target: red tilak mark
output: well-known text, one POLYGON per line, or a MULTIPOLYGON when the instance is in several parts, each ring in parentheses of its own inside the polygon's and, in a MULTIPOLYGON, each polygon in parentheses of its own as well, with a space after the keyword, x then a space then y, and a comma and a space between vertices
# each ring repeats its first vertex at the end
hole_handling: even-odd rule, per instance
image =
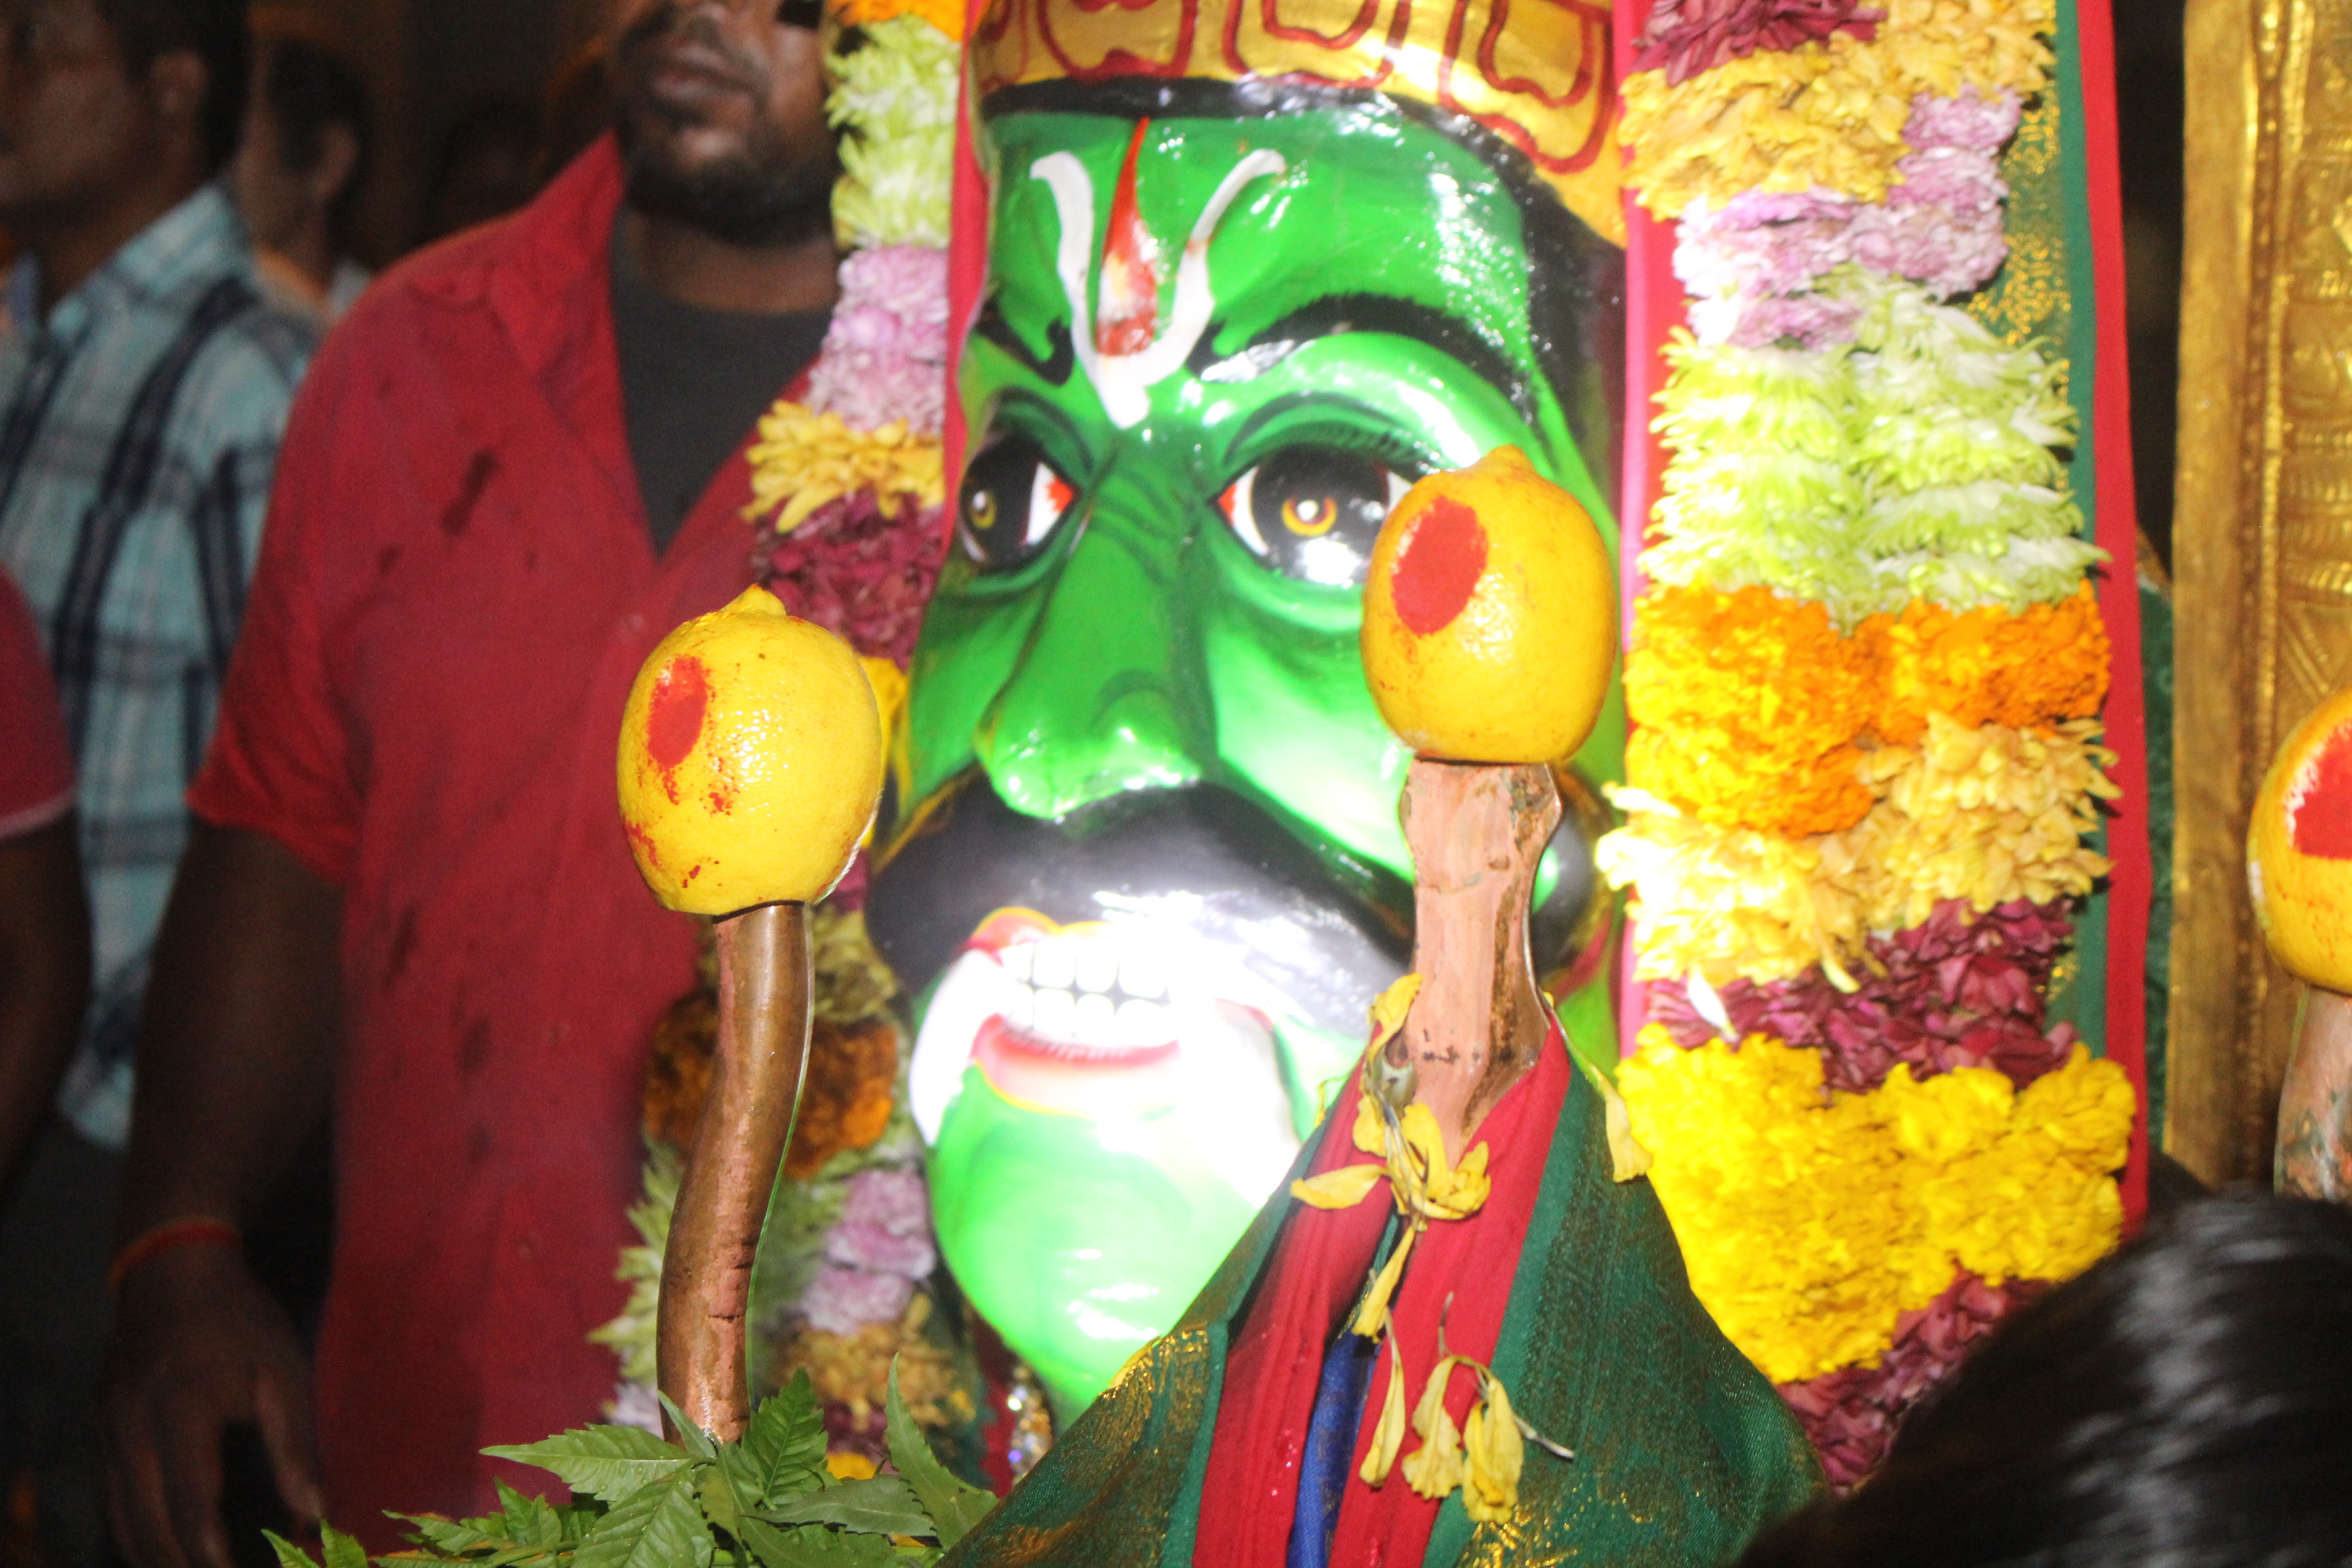
POLYGON ((656 843, 648 833, 635 823, 625 824, 627 837, 636 846, 647 866, 657 869, 660 866, 660 859, 656 843))
POLYGON ((1466 606, 1486 566, 1488 542, 1475 510, 1448 497, 1433 500, 1413 531, 1396 563, 1391 583, 1392 598, 1402 622, 1416 635, 1429 636, 1448 626, 1466 606))
POLYGON ((731 815, 732 796, 723 792, 713 789, 709 795, 709 802, 711 811, 718 815, 731 815))
POLYGON ((667 773, 676 768, 689 754, 700 736, 709 700, 707 670, 698 658, 684 657, 671 660, 656 677, 647 716, 647 748, 651 760, 667 773))
POLYGON ((2317 754, 2300 770, 2291 787, 2286 803, 2290 840, 2302 853, 2339 861, 2352 858, 2352 722, 2337 726, 2324 741, 2317 754))
POLYGON ((1157 335, 1157 313, 1160 279, 1156 243, 1139 217, 1136 189, 1139 154, 1150 121, 1138 121, 1114 195, 1105 237, 1096 336, 1097 352, 1107 356, 1133 354, 1149 347, 1157 335))

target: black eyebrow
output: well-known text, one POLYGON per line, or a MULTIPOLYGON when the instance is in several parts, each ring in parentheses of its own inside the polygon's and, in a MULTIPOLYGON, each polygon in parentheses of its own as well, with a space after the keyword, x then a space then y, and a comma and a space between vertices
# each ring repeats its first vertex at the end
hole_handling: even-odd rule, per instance
POLYGON ((995 291, 991 289, 972 327, 973 335, 993 344, 1050 385, 1060 387, 1067 384, 1075 364, 1074 347, 1068 322, 1056 319, 1045 329, 1050 355, 1042 361, 1030 349, 1004 315, 995 291))
POLYGON ((1214 322, 1195 348, 1187 367, 1198 377, 1214 366, 1266 345, 1297 343, 1353 331, 1368 331, 1407 337, 1452 357, 1508 400, 1523 419, 1533 426, 1538 416, 1534 393, 1525 378, 1514 373, 1497 347, 1468 323, 1443 311, 1390 295, 1360 293, 1324 296, 1257 332, 1237 351, 1220 354, 1213 348, 1224 324, 1214 322))

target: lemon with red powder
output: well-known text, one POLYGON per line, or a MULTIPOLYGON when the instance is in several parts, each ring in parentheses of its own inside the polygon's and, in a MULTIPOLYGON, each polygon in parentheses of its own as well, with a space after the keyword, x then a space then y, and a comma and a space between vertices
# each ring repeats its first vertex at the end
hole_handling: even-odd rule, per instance
POLYGON ((1565 760, 1582 743, 1598 718, 1617 651, 1616 595, 1612 562, 1591 516, 1573 497, 1538 474, 1518 448, 1503 446, 1468 468, 1430 475, 1414 485, 1393 509, 1375 544, 1366 589, 1360 646, 1365 673, 1376 703, 1389 727, 1423 756, 1470 763, 1538 763, 1565 760))
POLYGON ((2288 735, 2261 786, 2252 816, 2248 847, 2249 874, 2256 913, 2274 957, 2295 976, 2329 990, 2352 993, 2352 689, 2330 696, 2288 735))
POLYGON ((790 616, 772 594, 753 586, 724 608, 678 626, 658 645, 640 670, 625 708, 618 757, 619 800, 630 844, 644 879, 665 906, 691 914, 725 915, 764 903, 814 901, 837 883, 874 816, 884 773, 882 730, 875 695, 856 654, 832 633, 790 616))

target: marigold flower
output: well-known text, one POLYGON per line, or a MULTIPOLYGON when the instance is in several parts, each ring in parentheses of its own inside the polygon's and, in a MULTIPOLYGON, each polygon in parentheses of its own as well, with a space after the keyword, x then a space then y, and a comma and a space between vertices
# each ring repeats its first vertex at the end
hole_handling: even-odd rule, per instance
POLYGON ((1657 1157, 1650 1176, 1677 1233, 1695 1290, 1729 1338, 1777 1384, 1874 1363, 1892 1344, 1901 1314, 1932 1304, 1964 1269, 1997 1285, 2011 1279, 2064 1279, 2090 1266, 2119 1239, 2123 1209, 2113 1173, 2123 1166, 2137 1100, 2121 1069, 2077 1047, 2067 1065, 2019 1092, 1997 1071, 1968 1068, 1921 1082, 1901 1067, 1874 1093, 1850 1096, 1823 1089, 1820 1057, 1762 1036, 1685 1051, 1654 1026, 1619 1075, 1637 1133, 1657 1157))
POLYGON ((2096 721, 2068 721, 2045 732, 1987 725, 1969 730, 1933 713, 1919 747, 1883 747, 1864 753, 1861 778, 1881 796, 1861 821, 1843 830, 1801 839, 1707 824, 1643 789, 1612 791, 1629 820, 1596 846, 1596 863, 1613 886, 1633 887, 1639 979, 1662 979, 1698 972, 1712 984, 1788 980, 1818 963, 1843 989, 1853 989, 1867 931, 1894 931, 1926 923, 1944 900, 1961 900, 1979 913, 2021 899, 2037 905, 2087 894, 2110 864, 2081 841, 2099 825, 2095 801, 2119 794, 2102 770, 2115 756, 2095 744, 2096 721))
POLYGON ((1840 637, 1821 605, 1793 603, 1756 585, 1727 595, 1707 587, 1656 587, 1635 605, 1633 646, 1624 666, 1628 714, 1638 727, 1629 745, 1629 780, 1714 826, 1750 827, 1794 837, 1850 826, 1870 808, 1874 795, 1859 776, 1863 753, 1853 742, 1869 721, 1876 698, 1872 643, 1840 637))
POLYGON ((2017 614, 1993 607, 1958 612, 1916 599, 1897 616, 1873 617, 1860 635, 1875 642, 1880 666, 1880 703, 1874 728, 1887 742, 1909 745, 1926 732, 1929 712, 1940 712, 1965 728, 1990 723, 2020 729, 2096 714, 2107 692, 2111 647, 2091 584, 2084 582, 2072 597, 2058 605, 2035 605, 2017 614))

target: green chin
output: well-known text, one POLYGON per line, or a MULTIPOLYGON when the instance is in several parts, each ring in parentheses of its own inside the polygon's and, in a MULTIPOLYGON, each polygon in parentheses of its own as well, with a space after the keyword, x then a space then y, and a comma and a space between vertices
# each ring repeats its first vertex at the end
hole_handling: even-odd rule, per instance
POLYGON ((1187 1133, 1183 1118, 1172 1109, 1127 1120, 1101 1121, 1024 1108, 1002 1098, 975 1066, 944 1121, 929 1160, 935 1226, 941 1250, 961 1288, 983 1308, 992 1324, 1036 1370, 1065 1424, 1101 1393, 1131 1354, 1173 1322, 1258 1208, 1187 1133))

